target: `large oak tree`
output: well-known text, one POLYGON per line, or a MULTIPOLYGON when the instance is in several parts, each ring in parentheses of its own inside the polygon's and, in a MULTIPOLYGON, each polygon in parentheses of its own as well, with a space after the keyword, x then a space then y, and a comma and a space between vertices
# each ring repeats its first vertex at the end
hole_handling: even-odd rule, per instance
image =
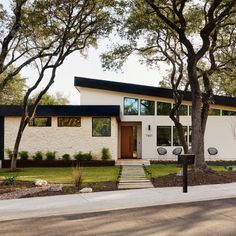
POLYGON ((170 84, 173 90, 173 93, 176 98, 176 111, 173 111, 173 118, 177 118, 175 125, 179 122, 176 112, 183 98, 185 92, 189 86, 192 97, 192 150, 196 157, 195 162, 195 170, 206 170, 208 169, 204 156, 204 136, 208 115, 209 105, 214 102, 214 87, 213 78, 222 72, 227 73, 235 66, 235 50, 236 0, 195 0, 191 1, 187 0, 131 0, 126 6, 123 17, 123 24, 117 28, 119 34, 123 40, 119 44, 114 46, 112 50, 103 56, 103 62, 105 67, 109 69, 122 66, 130 54, 135 53, 141 56, 142 60, 149 65, 160 64, 160 62, 169 64, 171 69, 170 84), (178 90, 184 91, 179 94, 178 90))

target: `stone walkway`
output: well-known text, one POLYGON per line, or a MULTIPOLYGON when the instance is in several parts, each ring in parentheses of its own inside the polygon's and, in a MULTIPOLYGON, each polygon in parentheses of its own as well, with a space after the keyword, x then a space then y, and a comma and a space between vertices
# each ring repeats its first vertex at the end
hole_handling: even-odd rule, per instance
POLYGON ((150 180, 148 179, 147 178, 144 171, 143 166, 122 166, 122 171, 118 186, 118 189, 136 189, 149 188, 153 188, 153 186, 150 180))

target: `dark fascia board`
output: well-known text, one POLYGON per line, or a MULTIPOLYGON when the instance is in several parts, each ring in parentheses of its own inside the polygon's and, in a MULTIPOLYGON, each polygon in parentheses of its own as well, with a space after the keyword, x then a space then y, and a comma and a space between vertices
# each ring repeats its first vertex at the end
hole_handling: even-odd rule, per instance
MULTIPOLYGON (((36 111, 36 116, 90 116, 113 116, 118 118, 116 119, 120 119, 120 106, 118 105, 39 105, 36 111)), ((21 116, 23 109, 23 107, 19 105, 0 105, 0 116, 21 116)))
MULTIPOLYGON (((126 83, 117 82, 102 80, 80 77, 75 77, 74 80, 74 86, 91 88, 98 89, 120 92, 135 94, 151 96, 164 98, 168 98, 173 99, 173 93, 171 89, 164 88, 158 87, 154 87, 141 85, 126 83)), ((220 105, 236 107, 236 98, 234 97, 218 96, 214 96, 214 98, 215 104, 220 105)), ((191 93, 187 92, 184 98, 184 100, 189 101, 191 101, 191 93)))

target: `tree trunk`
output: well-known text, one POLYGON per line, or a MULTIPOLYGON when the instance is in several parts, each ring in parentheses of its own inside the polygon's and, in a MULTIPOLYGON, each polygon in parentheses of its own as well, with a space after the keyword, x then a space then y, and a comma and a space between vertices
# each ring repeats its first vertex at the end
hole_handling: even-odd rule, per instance
POLYGON ((188 73, 192 94, 192 118, 191 116, 192 122, 192 148, 193 152, 195 155, 195 161, 194 166, 195 170, 202 170, 204 171, 208 169, 207 165, 205 161, 204 150, 204 133, 202 129, 202 123, 201 110, 202 102, 200 86, 198 81, 195 58, 189 58, 192 56, 189 56, 188 61, 188 68, 187 66, 188 73))
POLYGON ((24 130, 28 122, 27 123, 27 119, 24 113, 21 118, 21 120, 17 135, 13 151, 13 156, 11 162, 11 170, 12 172, 16 171, 17 167, 16 166, 17 156, 18 158, 19 147, 23 133, 24 130))

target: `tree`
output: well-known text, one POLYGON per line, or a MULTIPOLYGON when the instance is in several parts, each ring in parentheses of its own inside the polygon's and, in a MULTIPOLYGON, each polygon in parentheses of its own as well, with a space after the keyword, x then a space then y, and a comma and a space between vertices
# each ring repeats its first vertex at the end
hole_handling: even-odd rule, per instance
POLYGON ((0 104, 3 105, 19 105, 23 103, 24 92, 26 88, 26 85, 24 77, 23 79, 19 74, 15 76, 14 77, 14 78, 7 83, 3 90, 0 91, 0 104))
MULTIPOLYGON (((15 2, 14 9, 15 19, 14 21, 17 29, 13 29, 9 32, 14 43, 23 40, 25 44, 22 49, 17 47, 21 45, 19 43, 12 48, 12 54, 16 51, 22 51, 21 57, 29 56, 27 63, 33 63, 38 72, 38 77, 33 85, 25 93, 23 104, 22 116, 14 147, 11 168, 12 171, 16 170, 16 160, 21 139, 24 130, 28 123, 34 116, 38 105, 41 99, 53 83, 56 75, 57 69, 71 53, 77 51, 84 55, 86 54, 86 50, 91 46, 96 46, 98 40, 102 37, 106 37, 112 29, 114 22, 113 17, 114 13, 112 9, 116 6, 116 1, 100 0, 46 0, 22 1, 15 2), (34 102, 29 106, 30 97, 35 90, 45 78, 45 74, 48 74, 46 85, 37 95, 34 102), (20 35, 15 34, 16 30, 20 35)), ((6 57, 0 55, 0 70, 1 68, 1 63, 6 57)), ((2 45, 2 52, 6 52, 5 48, 2 45)))
MULTIPOLYGON (((39 103, 39 105, 68 105, 69 103, 69 102, 68 98, 64 97, 62 93, 57 92, 55 95, 51 95, 47 93, 43 95, 39 103)), ((37 94, 36 96, 31 99, 30 99, 29 103, 34 103, 38 96, 37 94)))
POLYGON ((192 150, 196 157, 194 166, 196 170, 208 170, 204 155, 204 136, 208 114, 209 105, 214 102, 212 82, 212 78, 222 71, 228 72, 231 66, 235 64, 235 43, 235 24, 236 0, 201 0, 197 1, 179 0, 167 0, 163 1, 155 0, 133 0, 128 4, 123 17, 123 24, 118 29, 123 42, 115 46, 112 51, 106 54, 103 58, 103 63, 107 69, 121 67, 131 53, 136 53, 142 57, 148 65, 154 65, 164 61, 172 66, 171 71, 170 82, 177 102, 176 111, 184 95, 178 93, 178 89, 187 90, 188 84, 190 88, 192 96, 192 150), (184 71, 187 75, 183 84, 184 71))

